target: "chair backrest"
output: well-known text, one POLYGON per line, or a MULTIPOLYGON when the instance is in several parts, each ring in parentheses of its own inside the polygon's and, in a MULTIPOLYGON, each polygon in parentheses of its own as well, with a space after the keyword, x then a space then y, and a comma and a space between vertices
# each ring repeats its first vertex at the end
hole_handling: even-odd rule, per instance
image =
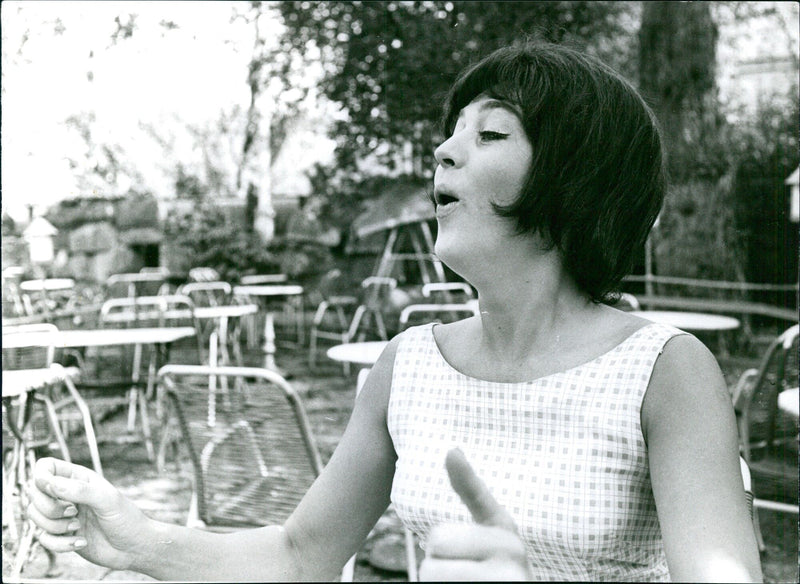
POLYGON ((190 280, 198 282, 209 281, 220 281, 221 279, 219 272, 212 268, 208 267, 196 267, 191 269, 190 269, 188 273, 190 280))
POLYGON ((166 275, 161 272, 149 273, 151 272, 123 273, 113 274, 108 277, 105 284, 107 298, 131 298, 139 296, 157 295, 161 292, 166 283, 165 281, 166 275))
POLYGON ((240 284, 245 285, 276 284, 288 282, 288 276, 285 274, 276 273, 274 274, 265 274, 245 275, 240 278, 240 284))
POLYGON ((622 292, 614 306, 619 309, 624 311, 637 310, 641 310, 641 305, 637 298, 632 293, 622 292))
POLYGON ((374 310, 380 310, 384 308, 389 295, 397 286, 397 279, 390 277, 371 276, 366 278, 361 282, 362 292, 362 304, 374 310))
POLYGON ((453 322, 465 318, 479 314, 478 306, 476 302, 470 302, 461 304, 412 304, 402 309, 399 319, 399 328, 403 330, 414 324, 420 324, 424 322, 437 322, 442 323, 453 322))
POLYGON ((756 451, 782 443, 795 443, 797 435, 796 419, 781 414, 777 406, 777 399, 780 392, 791 387, 796 387, 798 382, 798 325, 794 325, 771 342, 757 369, 749 369, 742 373, 733 391, 732 399, 739 418, 739 429, 744 457, 749 462, 756 451))
POLYGON ((139 272, 143 274, 160 274, 164 276, 169 276, 170 272, 167 267, 161 266, 157 266, 153 267, 142 267, 139 272))
POLYGON ((257 368, 166 365, 159 370, 157 380, 173 406, 194 467, 198 514, 206 526, 258 526, 283 523, 322 470, 322 463, 302 401, 291 385, 275 371, 257 368))
POLYGON ((5 326, 1 329, 3 334, 2 353, 2 369, 7 370, 35 369, 50 367, 53 361, 55 346, 58 339, 59 330, 55 325, 47 323, 36 323, 14 326, 5 326))
POLYGON ((141 296, 134 298, 116 298, 105 301, 101 307, 100 314, 100 321, 105 326, 116 327, 197 326, 194 310, 195 305, 189 297, 184 295, 159 295, 157 296, 141 296))
POLYGON ((473 288, 465 282, 433 282, 422 285, 422 296, 428 298, 434 298, 441 297, 442 300, 448 303, 452 303, 454 295, 462 300, 474 298, 473 288))
POLYGON ((227 304, 231 296, 232 288, 228 282, 220 281, 211 281, 207 282, 190 282, 182 285, 177 289, 177 294, 187 296, 194 302, 195 306, 218 306, 227 304))

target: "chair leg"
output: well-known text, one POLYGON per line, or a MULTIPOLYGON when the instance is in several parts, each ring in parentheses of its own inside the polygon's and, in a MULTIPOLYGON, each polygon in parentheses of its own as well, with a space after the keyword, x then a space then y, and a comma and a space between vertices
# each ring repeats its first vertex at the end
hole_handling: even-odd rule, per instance
POLYGON ((148 413, 147 412, 147 400, 142 390, 134 389, 135 395, 138 400, 141 418, 142 430, 145 446, 147 451, 148 459, 152 461, 156 459, 154 446, 152 440, 148 413))
POLYGON ((14 541, 19 540, 19 533, 17 527, 16 520, 11 499, 11 495, 13 491, 12 484, 8 475, 7 476, 5 462, 2 467, 2 515, 3 525, 8 527, 10 539, 14 541))
POLYGON ((44 404, 49 423, 55 439, 64 460, 68 462, 71 462, 69 451, 63 434, 61 430, 61 426, 52 401, 47 397, 38 393, 34 395, 34 399, 43 403, 44 404))
POLYGON ((761 531, 760 527, 760 523, 759 516, 757 508, 753 505, 752 512, 753 528, 754 528, 756 540, 759 552, 764 552, 766 548, 761 531))
POLYGON ((408 528, 404 528, 404 534, 406 557, 407 564, 408 580, 412 582, 418 581, 417 561, 416 552, 416 546, 413 533, 408 528))
POLYGON ((85 433, 94 469, 102 478, 103 474, 98 445, 89 407, 77 390, 71 380, 67 378, 65 384, 71 396, 71 401, 79 411, 82 419, 85 433))

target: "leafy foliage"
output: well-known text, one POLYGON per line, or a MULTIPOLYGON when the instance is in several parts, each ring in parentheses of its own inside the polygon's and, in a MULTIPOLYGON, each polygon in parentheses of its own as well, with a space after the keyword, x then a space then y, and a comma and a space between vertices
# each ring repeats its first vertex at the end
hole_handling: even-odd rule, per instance
POLYGON ((330 254, 327 248, 307 242, 292 242, 278 236, 266 244, 257 232, 245 228, 241 217, 235 217, 210 201, 204 200, 190 211, 170 213, 164 222, 164 232, 171 259, 180 265, 170 267, 173 272, 187 272, 190 267, 205 266, 216 269, 224 280, 235 281, 245 274, 278 272, 287 274, 291 279, 302 283, 317 276, 330 267, 330 254))
POLYGON ((282 41, 286 52, 304 52, 316 46, 325 62, 326 73, 322 88, 326 97, 342 106, 347 115, 335 124, 331 134, 337 141, 337 166, 356 172, 359 160, 374 158, 390 170, 408 171, 421 176, 428 176, 433 166, 432 152, 440 137, 437 130, 441 101, 460 70, 497 47, 526 38, 538 38, 581 46, 630 71, 630 32, 625 25, 634 8, 632 3, 602 2, 467 2, 463 1, 363 2, 285 1, 278 4, 287 30, 282 41))

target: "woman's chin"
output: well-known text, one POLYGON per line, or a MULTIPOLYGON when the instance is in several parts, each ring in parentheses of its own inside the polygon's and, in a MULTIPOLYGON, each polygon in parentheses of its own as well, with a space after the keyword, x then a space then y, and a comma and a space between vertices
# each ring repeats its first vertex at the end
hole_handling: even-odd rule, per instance
POLYGON ((434 249, 436 258, 461 277, 467 280, 467 274, 470 270, 470 266, 475 257, 475 252, 465 249, 463 245, 450 245, 448 242, 437 239, 434 249))

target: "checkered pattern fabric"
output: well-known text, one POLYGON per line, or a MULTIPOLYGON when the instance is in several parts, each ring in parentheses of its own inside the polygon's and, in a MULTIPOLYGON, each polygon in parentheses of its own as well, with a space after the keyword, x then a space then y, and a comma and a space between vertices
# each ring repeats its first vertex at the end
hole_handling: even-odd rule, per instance
POLYGON ((489 382, 464 375, 448 364, 440 353, 429 324, 405 330, 396 355, 387 422, 398 457, 391 498, 401 520, 420 537, 423 548, 431 527, 442 522, 472 522, 469 512, 452 489, 443 464, 447 450, 459 446, 494 496, 514 517, 536 580, 631 581, 661 581, 669 578, 650 481, 647 454, 640 423, 640 408, 655 362, 668 339, 683 332, 661 324, 647 324, 610 351, 585 364, 528 382, 516 383, 489 382))

